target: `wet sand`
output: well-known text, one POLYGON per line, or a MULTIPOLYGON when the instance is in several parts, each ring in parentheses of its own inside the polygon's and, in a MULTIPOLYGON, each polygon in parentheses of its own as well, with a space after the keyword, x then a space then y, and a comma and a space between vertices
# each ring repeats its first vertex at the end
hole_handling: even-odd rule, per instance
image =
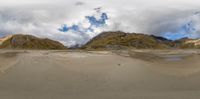
POLYGON ((104 51, 100 52, 66 51, 24 51, 0 50, 0 99, 196 99, 200 98, 200 55, 198 50, 167 50, 163 51, 143 50, 119 51, 111 52, 104 51))

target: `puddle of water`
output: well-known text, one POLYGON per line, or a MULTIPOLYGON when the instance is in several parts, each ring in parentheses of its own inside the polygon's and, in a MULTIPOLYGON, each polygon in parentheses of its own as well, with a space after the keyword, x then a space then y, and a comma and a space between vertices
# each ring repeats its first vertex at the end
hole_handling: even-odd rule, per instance
POLYGON ((184 58, 188 56, 189 55, 164 55, 166 56, 162 56, 165 61, 180 61, 184 59, 184 58))
POLYGON ((169 57, 164 59, 167 61, 181 61, 183 59, 179 57, 169 57))

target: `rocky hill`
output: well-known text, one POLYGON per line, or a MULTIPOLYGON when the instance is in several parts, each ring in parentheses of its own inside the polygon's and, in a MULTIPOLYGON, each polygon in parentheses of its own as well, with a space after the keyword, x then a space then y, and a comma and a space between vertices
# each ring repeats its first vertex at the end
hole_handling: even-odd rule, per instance
MULTIPOLYGON (((127 49, 131 48, 136 49, 200 49, 200 39, 193 39, 185 38, 174 41, 169 40, 165 38, 151 35, 132 33, 126 33, 118 31, 116 32, 104 32, 90 40, 90 41, 81 47, 81 49, 88 50, 112 50, 127 49)), ((0 38, 0 49, 55 49, 53 50, 67 49, 64 45, 59 42, 51 40, 47 38, 44 39, 35 37, 36 36, 18 34, 16 35, 12 35, 2 38, 0 38)), ((75 49, 79 48, 79 46, 75 47, 71 49, 75 49)))
POLYGON ((87 43, 82 47, 82 49, 91 50, 108 50, 125 49, 129 48, 142 49, 200 49, 200 39, 195 39, 183 38, 175 41, 169 40, 165 38, 151 35, 142 34, 130 33, 126 33, 118 31, 116 32, 104 32, 94 38, 87 43))
POLYGON ((187 38, 183 38, 179 40, 174 41, 176 42, 175 43, 178 48, 185 49, 200 49, 200 39, 191 39, 187 38))
POLYGON ((84 49, 91 50, 95 50, 116 49, 136 48, 139 49, 165 49, 172 48, 174 46, 174 42, 169 40, 162 37, 158 37, 151 35, 140 34, 132 33, 126 33, 118 31, 119 32, 106 32, 102 33, 94 38, 82 47, 84 49))
POLYGON ((39 38, 36 37, 31 35, 26 35, 18 34, 16 35, 11 35, 0 39, 0 48, 3 49, 56 49, 54 50, 59 49, 66 49, 66 47, 62 44, 56 41, 51 40, 47 38, 43 39, 39 38))

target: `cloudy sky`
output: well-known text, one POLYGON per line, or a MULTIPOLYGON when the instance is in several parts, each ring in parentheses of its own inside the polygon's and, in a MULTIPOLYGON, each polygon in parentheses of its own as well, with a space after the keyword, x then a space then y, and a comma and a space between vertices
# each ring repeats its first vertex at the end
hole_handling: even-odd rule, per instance
POLYGON ((89 40, 103 31, 122 31, 132 33, 134 32, 139 33, 151 34, 165 37, 169 39, 178 39, 183 37, 187 37, 196 38, 200 37, 200 0, 0 0, 0 37, 18 33, 29 34, 45 38, 45 37, 60 41, 67 46, 70 46, 78 44, 84 44, 89 40))

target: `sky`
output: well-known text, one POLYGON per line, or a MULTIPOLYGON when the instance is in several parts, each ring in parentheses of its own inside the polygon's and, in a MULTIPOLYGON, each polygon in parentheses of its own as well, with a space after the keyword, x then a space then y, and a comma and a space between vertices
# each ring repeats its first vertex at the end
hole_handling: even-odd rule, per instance
POLYGON ((186 37, 193 38, 200 38, 200 0, 122 0, 124 1, 118 0, 0 0, 0 37, 2 37, 13 34, 30 34, 35 36, 44 38, 48 38, 59 41, 65 45, 68 46, 80 45, 84 44, 97 35, 105 31, 121 31, 131 33, 140 33, 159 36, 162 36, 169 39, 174 40, 186 37))

